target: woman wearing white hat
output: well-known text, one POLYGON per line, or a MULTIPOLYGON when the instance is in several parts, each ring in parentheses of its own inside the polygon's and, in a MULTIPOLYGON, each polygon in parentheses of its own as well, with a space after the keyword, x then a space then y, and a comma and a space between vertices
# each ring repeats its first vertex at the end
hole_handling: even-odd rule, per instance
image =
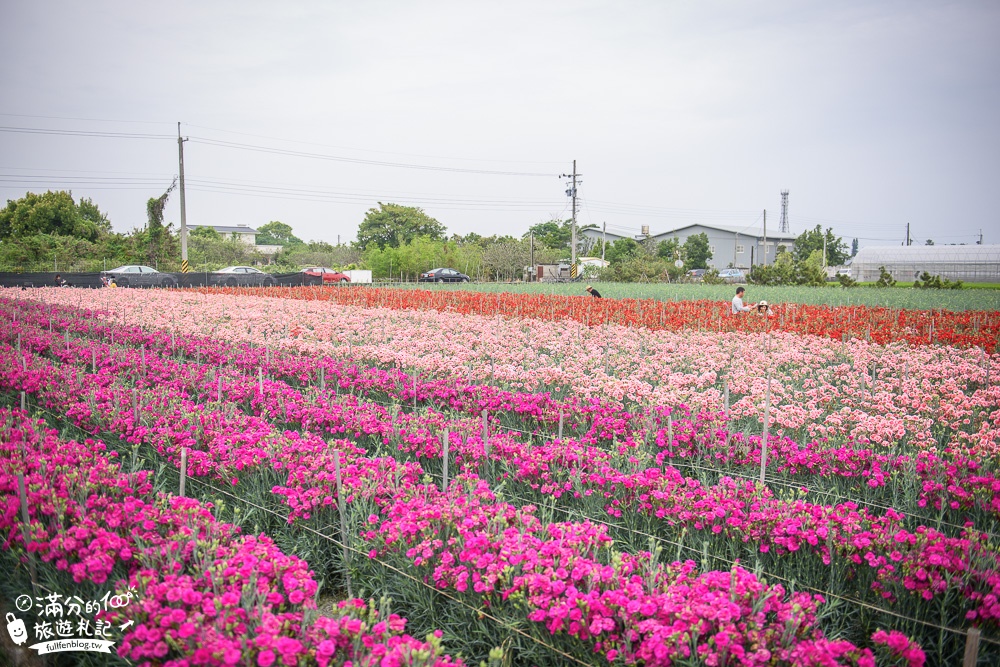
POLYGON ((773 317, 774 313, 770 308, 768 302, 765 300, 761 300, 756 306, 756 313, 759 315, 773 317))

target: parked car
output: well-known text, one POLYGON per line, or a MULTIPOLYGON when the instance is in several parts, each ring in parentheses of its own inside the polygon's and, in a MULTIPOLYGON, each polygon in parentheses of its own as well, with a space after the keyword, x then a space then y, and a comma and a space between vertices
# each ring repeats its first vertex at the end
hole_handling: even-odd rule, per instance
POLYGON ((466 283, 470 281, 470 277, 453 269, 447 268, 437 268, 425 273, 420 274, 419 282, 457 282, 466 283))
POLYGON ((704 274, 707 272, 707 269, 693 269, 687 272, 687 276, 692 279, 697 281, 703 279, 704 274))
POLYGON ((745 283, 746 279, 745 275, 740 269, 732 268, 719 270, 719 278, 728 283, 745 283))
POLYGON ((349 276, 341 272, 325 267, 310 267, 300 271, 308 275, 322 277, 323 284, 332 283, 348 283, 352 281, 349 276))
POLYGON ((253 267, 245 266, 229 266, 214 272, 210 281, 212 284, 226 286, 272 286, 276 284, 275 278, 253 267))
POLYGON ((122 287, 177 287, 177 279, 169 273, 162 273, 151 267, 143 265, 124 265, 101 273, 102 277, 113 278, 117 286, 122 287))

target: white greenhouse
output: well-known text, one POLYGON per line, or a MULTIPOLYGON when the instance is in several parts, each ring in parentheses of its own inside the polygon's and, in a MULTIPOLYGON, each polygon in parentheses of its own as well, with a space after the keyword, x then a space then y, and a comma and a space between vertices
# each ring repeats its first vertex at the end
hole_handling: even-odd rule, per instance
POLYGON ((946 279, 967 282, 1000 282, 1000 245, 986 245, 895 246, 861 248, 851 264, 851 277, 860 282, 873 282, 879 279, 880 267, 884 267, 894 279, 903 282, 912 281, 924 272, 946 279))

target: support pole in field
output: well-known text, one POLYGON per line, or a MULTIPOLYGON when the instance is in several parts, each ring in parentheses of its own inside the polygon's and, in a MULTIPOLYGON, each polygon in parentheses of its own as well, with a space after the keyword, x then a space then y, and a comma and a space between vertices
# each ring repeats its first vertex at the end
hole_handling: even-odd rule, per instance
POLYGON ((131 396, 131 404, 133 416, 133 421, 136 425, 139 421, 138 400, 138 394, 137 389, 133 388, 131 396))
POLYGON ((482 409, 482 438, 484 446, 484 454, 487 458, 490 454, 489 430, 488 419, 488 413, 486 409, 482 409))
POLYGON ((728 375, 724 380, 723 392, 724 398, 724 415, 726 420, 728 421, 730 412, 730 391, 729 386, 728 375))
POLYGON ((26 392, 21 390, 20 395, 20 404, 22 413, 27 411, 26 392))
POLYGON ((263 368, 259 366, 258 369, 258 386, 259 394, 263 400, 263 392, 264 394, 263 385, 263 368))
POLYGON ((217 390, 218 400, 221 404, 222 398, 222 377, 220 372, 217 376, 217 390))
POLYGON ((21 335, 22 334, 18 333, 17 338, 17 342, 16 349, 18 354, 22 353, 21 352, 21 335))
POLYGON ((769 416, 771 400, 771 378, 769 373, 767 380, 767 385, 765 397, 765 404, 763 422, 763 430, 761 444, 761 458, 760 483, 763 485, 765 481, 766 467, 768 448, 769 422, 769 416))
POLYGON ((36 567, 33 553, 28 551, 27 547, 30 542, 30 517, 28 507, 25 479, 23 473, 18 473, 18 489, 20 500, 22 519, 22 527, 25 549, 28 556, 29 572, 32 585, 33 591, 37 593, 38 587, 36 567))
POLYGON ((187 448, 185 447, 181 449, 180 475, 179 486, 179 497, 185 497, 185 492, 187 469, 187 448))
POLYGON ((964 656, 963 661, 963 667, 975 667, 978 660, 978 654, 980 638, 980 628, 973 627, 968 629, 964 656))
POLYGON ((337 501, 341 525, 342 555, 344 564, 345 578, 349 597, 353 597, 352 585, 348 563, 348 539, 345 502, 342 480, 340 459, 341 453, 338 451, 334 453, 335 476, 337 489, 337 501))
POLYGON ((146 365, 145 346, 143 343, 141 346, 141 364, 142 374, 145 375, 146 373, 146 365))
POLYGON ((324 367, 320 366, 319 369, 319 383, 321 391, 325 391, 325 371, 324 367))
POLYGON ((563 434, 564 412, 560 409, 559 417, 558 432, 558 439, 562 441, 563 434))
POLYGON ((442 459, 442 491, 443 493, 447 492, 448 486, 448 474, 449 452, 449 431, 446 430, 444 433, 442 459))
POLYGON ((667 442, 668 450, 673 457, 673 426, 672 413, 668 413, 667 418, 667 442))
POLYGON ((97 371, 96 366, 96 349, 92 349, 92 371, 95 375, 97 371))

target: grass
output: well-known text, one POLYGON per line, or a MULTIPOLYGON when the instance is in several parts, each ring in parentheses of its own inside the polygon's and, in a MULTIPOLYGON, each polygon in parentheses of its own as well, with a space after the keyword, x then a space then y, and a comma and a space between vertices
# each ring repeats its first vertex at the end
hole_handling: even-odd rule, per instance
MULTIPOLYGON (((791 286, 771 287, 747 285, 744 301, 751 303, 764 299, 773 304, 791 303, 838 306, 856 305, 924 310, 939 309, 956 311, 971 310, 1000 310, 1000 285, 988 284, 969 284, 970 289, 952 290, 916 289, 909 287, 880 288, 864 286, 844 288, 835 283, 822 287, 791 286)), ((579 281, 575 283, 494 283, 455 285, 439 285, 427 283, 400 285, 404 288, 439 290, 460 290, 486 292, 507 292, 531 294, 586 295, 585 288, 588 283, 594 285, 605 298, 652 299, 662 301, 708 300, 731 301, 736 285, 607 283, 579 281)))

